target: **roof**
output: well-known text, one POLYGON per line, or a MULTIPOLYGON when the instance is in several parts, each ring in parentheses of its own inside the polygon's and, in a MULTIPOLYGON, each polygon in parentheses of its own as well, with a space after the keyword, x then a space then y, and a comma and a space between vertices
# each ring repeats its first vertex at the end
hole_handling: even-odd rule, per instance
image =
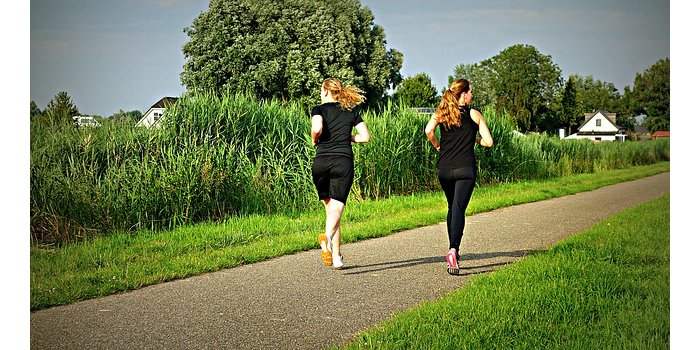
POLYGON ((616 113, 610 113, 606 111, 602 110, 598 110, 592 113, 586 113, 584 114, 585 118, 584 123, 580 124, 578 128, 579 130, 592 119, 593 116, 599 113, 603 115, 608 121, 618 129, 622 128, 616 124, 615 121, 616 113))
POLYGON ((153 105, 149 108, 165 108, 170 105, 176 103, 179 98, 177 97, 163 97, 153 105))
POLYGON ((655 137, 670 137, 670 131, 666 131, 660 130, 661 131, 656 131, 650 136, 655 137))

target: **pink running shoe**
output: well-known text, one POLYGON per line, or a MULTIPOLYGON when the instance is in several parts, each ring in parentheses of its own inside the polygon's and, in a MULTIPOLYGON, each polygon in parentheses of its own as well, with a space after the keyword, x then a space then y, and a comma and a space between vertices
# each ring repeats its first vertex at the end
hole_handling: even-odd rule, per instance
POLYGON ((447 263, 447 270, 449 274, 454 275, 458 275, 459 273, 459 266, 456 255, 455 250, 451 249, 445 257, 445 259, 447 263))

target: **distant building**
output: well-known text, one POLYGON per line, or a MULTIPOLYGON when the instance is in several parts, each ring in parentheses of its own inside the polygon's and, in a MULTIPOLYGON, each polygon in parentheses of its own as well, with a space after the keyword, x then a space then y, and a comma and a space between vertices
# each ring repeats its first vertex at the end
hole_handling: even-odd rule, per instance
POLYGON ((79 115, 71 117, 73 120, 77 127, 84 127, 86 126, 91 127, 99 127, 100 123, 92 116, 84 116, 79 115))
POLYGON ((142 117, 136 124, 136 126, 151 127, 157 126, 163 115, 168 106, 175 104, 179 99, 176 97, 163 97, 153 105, 146 111, 142 117))
POLYGON ((628 132, 630 139, 638 141, 643 141, 651 139, 651 134, 648 129, 644 125, 644 121, 647 115, 641 114, 634 117, 634 128, 628 132))
POLYGON ((670 131, 665 131, 661 130, 659 131, 655 131, 655 132, 651 134, 651 138, 654 140, 661 138, 670 138, 670 131))
POLYGON ((431 107, 415 107, 410 109, 415 110, 418 114, 431 115, 435 112, 436 109, 431 107))
POLYGON ((584 122, 578 127, 578 132, 565 137, 564 139, 588 139, 595 142, 610 141, 625 141, 626 137, 625 129, 617 125, 616 124, 616 113, 611 113, 600 110, 592 113, 585 113, 584 118, 585 116, 584 122))

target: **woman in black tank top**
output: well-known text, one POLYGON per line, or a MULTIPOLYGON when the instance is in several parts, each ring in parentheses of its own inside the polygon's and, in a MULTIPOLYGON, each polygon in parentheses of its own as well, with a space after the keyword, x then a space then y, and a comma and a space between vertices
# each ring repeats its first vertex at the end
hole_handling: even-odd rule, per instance
POLYGON ((311 112, 312 123, 311 132, 311 138, 316 150, 316 154, 312 167, 312 176, 318 195, 324 206, 326 215, 325 233, 319 235, 318 239, 322 250, 321 257, 324 265, 336 268, 342 268, 344 264, 340 250, 340 220, 353 182, 354 170, 352 143, 365 143, 369 141, 369 132, 359 113, 352 109, 365 100, 362 91, 352 86, 343 86, 338 79, 331 78, 323 81, 321 88, 321 100, 322 104, 314 107, 311 112), (352 135, 353 128, 357 129, 357 135, 352 135))
POLYGON ((447 222, 447 227, 449 242, 449 249, 445 258, 448 266, 448 274, 459 274, 459 248, 465 225, 465 216, 467 207, 474 188, 477 175, 477 167, 474 149, 477 132, 482 136, 478 144, 485 147, 490 147, 494 144, 485 119, 479 111, 469 107, 472 99, 472 91, 468 80, 458 79, 452 83, 449 89, 445 91, 436 111, 426 126, 425 130, 427 138, 439 152, 438 169, 438 177, 448 203, 447 222), (434 131, 439 125, 440 131, 440 142, 435 136, 434 131))

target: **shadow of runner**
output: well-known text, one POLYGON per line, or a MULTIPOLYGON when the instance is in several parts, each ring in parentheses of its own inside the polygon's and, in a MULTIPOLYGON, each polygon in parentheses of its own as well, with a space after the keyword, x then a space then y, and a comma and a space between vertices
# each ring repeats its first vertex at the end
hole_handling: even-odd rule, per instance
MULTIPOLYGON (((393 269, 397 269, 409 267, 422 264, 438 263, 446 261, 443 256, 435 256, 431 257, 427 257, 396 261, 385 262, 365 265, 354 265, 343 267, 343 271, 361 268, 380 266, 380 268, 371 269, 354 272, 344 273, 344 275, 352 275, 375 272, 393 269)), ((470 254, 463 254, 460 261, 487 259, 497 257, 522 257, 526 255, 542 252, 544 250, 517 250, 509 252, 494 252, 470 254)), ((482 273, 489 271, 471 272, 462 273, 462 271, 484 268, 495 267, 511 263, 512 261, 476 266, 466 266, 460 269, 460 275, 465 275, 482 273)))

